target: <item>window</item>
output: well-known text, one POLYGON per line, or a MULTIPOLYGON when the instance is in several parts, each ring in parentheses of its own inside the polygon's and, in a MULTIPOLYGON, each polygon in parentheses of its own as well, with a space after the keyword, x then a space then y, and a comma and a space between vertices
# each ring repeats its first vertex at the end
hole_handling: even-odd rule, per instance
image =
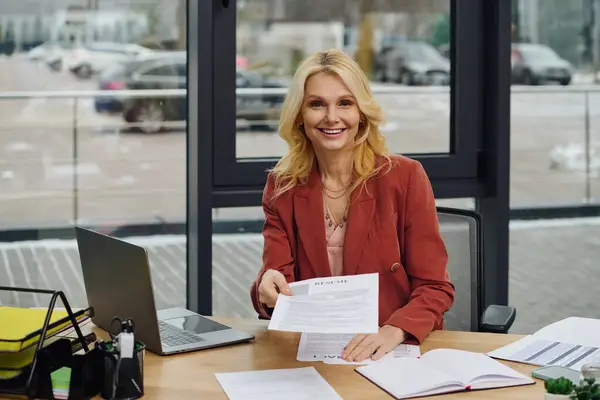
POLYGON ((600 165, 598 111, 600 107, 600 94, 595 83, 598 65, 597 36, 599 10, 597 1, 570 2, 521 0, 513 2, 512 23, 513 27, 512 50, 510 204, 522 215, 537 215, 545 220, 511 222, 510 247, 510 301, 521 313, 511 332, 529 334, 548 324, 571 315, 588 316, 586 293, 594 292, 594 280, 590 278, 595 270, 596 226, 585 219, 571 218, 589 212, 595 216, 600 198, 598 174, 600 165), (561 290, 552 290, 552 303, 545 302, 550 290, 559 286, 561 290), (570 301, 576 295, 580 301, 570 301))
POLYGON ((214 46, 215 98, 215 127, 214 150, 220 156, 214 160, 214 184, 226 188, 238 186, 259 188, 264 184, 265 172, 288 149, 277 133, 279 113, 288 83, 299 62, 314 51, 335 48, 341 49, 356 59, 370 79, 375 96, 386 112, 387 122, 382 128, 392 151, 413 156, 422 161, 432 179, 464 178, 471 179, 477 176, 476 134, 479 122, 471 116, 480 114, 480 104, 475 83, 480 75, 481 61, 467 55, 479 51, 480 39, 473 33, 478 31, 478 14, 482 6, 476 1, 408 1, 384 3, 330 0, 315 2, 314 7, 304 1, 263 0, 243 1, 231 1, 228 9, 216 2, 214 46))
POLYGON ((511 206, 515 208, 580 206, 578 205, 599 203, 598 181, 599 159, 597 114, 600 96, 595 85, 598 61, 593 22, 595 14, 597 20, 600 10, 590 2, 555 2, 522 0, 517 3, 513 13, 511 124, 511 206))
MULTIPOLYGON (((258 103, 278 100, 285 91, 285 76, 266 79, 260 70, 263 65, 245 56, 267 44, 252 32, 271 29, 272 22, 288 9, 293 16, 310 8, 331 10, 332 16, 323 11, 322 19, 313 18, 312 22, 344 20, 341 49, 356 39, 352 29, 361 31, 363 24, 353 22, 366 11, 358 6, 358 0, 328 0, 324 8, 323 1, 278 0, 260 1, 228 0, 207 2, 189 2, 190 14, 189 38, 190 43, 189 100, 189 186, 200 190, 190 190, 190 218, 188 222, 190 267, 188 283, 194 308, 211 314, 213 302, 219 313, 227 310, 226 286, 221 286, 215 268, 216 249, 207 228, 211 223, 211 208, 235 208, 229 216, 239 217, 240 207, 255 207, 260 204, 267 169, 278 160, 277 141, 265 146, 264 138, 274 132, 258 131, 254 137, 263 148, 255 149, 255 156, 237 154, 248 150, 237 143, 238 130, 240 123, 240 103, 253 96, 258 103), (242 27, 238 13, 244 9, 249 11, 244 17, 255 21, 242 27), (242 47, 237 39, 241 30, 247 39, 242 47), (244 87, 259 81, 259 86, 244 87), (350 7, 350 15, 346 16, 346 7, 350 7)), ((475 198, 475 202, 461 205, 481 212, 485 221, 485 304, 506 304, 508 260, 506 249, 508 234, 507 166, 508 156, 508 65, 501 62, 510 48, 510 3, 472 0, 432 1, 427 4, 446 5, 450 40, 435 49, 450 63, 450 83, 447 90, 449 112, 441 132, 446 131, 448 144, 436 150, 432 145, 428 149, 414 147, 412 153, 396 149, 422 162, 431 178, 437 199, 462 198, 475 198)), ((440 87, 407 87, 405 93, 430 94, 440 87)), ((392 39, 382 40, 381 47, 401 46, 403 42, 392 39)), ((278 119, 276 112, 273 119, 258 119, 260 123, 271 129, 270 124, 278 119)), ((401 3, 397 2, 365 2, 363 6, 401 3)), ((425 2, 403 2, 417 8, 425 2)), ((363 43, 361 57, 370 56, 363 43)), ((253 219, 261 210, 251 210, 253 219)), ((248 104, 242 104, 244 111, 249 109, 248 104)))
MULTIPOLYGON (((154 50, 144 49, 160 57, 173 52, 181 53, 182 63, 186 60, 186 31, 179 28, 186 19, 186 2, 102 2, 98 9, 82 9, 76 14, 82 16, 80 23, 67 25, 63 22, 68 3, 33 0, 25 2, 0 1, 1 31, 0 42, 2 81, 0 95, 0 236, 14 243, 0 245, 0 281, 7 285, 34 286, 65 290, 72 306, 80 307, 86 304, 72 225, 79 224, 127 239, 140 235, 154 235, 141 241, 149 250, 156 285, 158 306, 185 305, 186 261, 186 235, 184 228, 186 221, 186 115, 180 102, 148 99, 147 103, 138 102, 125 65, 141 43, 152 42, 154 50), (113 43, 90 45, 101 51, 75 52, 72 45, 66 44, 70 38, 82 39, 85 32, 96 32, 97 39, 113 43), (35 35, 15 37, 21 19, 36 21, 35 35), (176 234, 168 241, 158 234, 166 230, 176 234), (20 238, 40 238, 36 243, 22 244, 20 238), (44 240, 57 235, 68 240, 59 242, 44 240), (117 36, 127 42, 115 43, 117 36), (15 92, 24 93, 17 98, 15 92), (57 43, 52 46, 41 43, 57 43)), ((24 306, 47 305, 48 298, 8 297, 9 302, 24 306)), ((184 104, 187 98, 184 84, 175 91, 184 104)))
MULTIPOLYGON (((212 249, 213 253, 212 272, 212 297, 213 315, 225 317, 238 317, 250 319, 255 319, 257 315, 248 297, 251 285, 257 277, 261 265, 264 239, 261 232, 264 222, 264 213, 261 207, 239 207, 229 208, 213 209, 213 224, 212 249)), ((452 207, 462 209, 473 210, 474 199, 469 198, 461 199, 445 199, 436 202, 439 207, 452 207)), ((465 250, 461 247, 460 252, 465 250)))

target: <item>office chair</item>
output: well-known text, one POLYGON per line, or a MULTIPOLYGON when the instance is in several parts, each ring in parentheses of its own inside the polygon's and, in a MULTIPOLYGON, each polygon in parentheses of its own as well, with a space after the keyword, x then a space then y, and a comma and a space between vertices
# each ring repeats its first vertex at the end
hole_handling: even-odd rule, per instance
POLYGON ((446 246, 448 254, 448 269, 451 280, 455 286, 455 299, 452 307, 444 316, 445 330, 503 333, 507 333, 516 318, 516 309, 510 306, 490 305, 484 311, 483 294, 484 290, 483 271, 483 240, 480 215, 474 211, 442 207, 437 208, 441 234, 446 246))

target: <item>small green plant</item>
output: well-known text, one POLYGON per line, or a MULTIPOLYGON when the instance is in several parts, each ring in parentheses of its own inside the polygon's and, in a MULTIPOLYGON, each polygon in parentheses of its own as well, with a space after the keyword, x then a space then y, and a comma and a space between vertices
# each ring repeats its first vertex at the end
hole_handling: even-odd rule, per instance
POLYGON ((595 378, 586 378, 585 380, 575 387, 570 399, 575 400, 600 400, 600 384, 596 383, 595 378))
POLYGON ((572 393, 575 388, 575 384, 570 380, 564 377, 558 377, 560 378, 546 380, 544 384, 546 391, 551 394, 558 394, 567 395, 572 393))

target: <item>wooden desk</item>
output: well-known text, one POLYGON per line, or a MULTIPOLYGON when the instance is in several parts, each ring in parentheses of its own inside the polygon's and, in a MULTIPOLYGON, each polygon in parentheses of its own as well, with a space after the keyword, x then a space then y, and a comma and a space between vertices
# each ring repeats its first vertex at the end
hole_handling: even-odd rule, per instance
MULTIPOLYGON (((266 330, 267 321, 244 321, 216 318, 221 322, 240 329, 253 332, 257 338, 254 342, 170 356, 157 356, 147 351, 145 365, 145 399, 228 399, 213 374, 217 372, 230 372, 313 366, 333 387, 343 399, 392 399, 392 397, 354 371, 355 366, 329 365, 320 362, 310 363, 296 361, 299 338, 299 334, 266 330)), ((519 339, 519 335, 509 335, 440 331, 435 331, 421 346, 422 352, 437 348, 450 348, 481 352, 486 352, 519 339)), ((542 399, 544 390, 543 385, 539 382, 534 385, 446 395, 441 398, 500 399, 542 399)), ((532 366, 514 363, 506 363, 525 374, 530 375, 532 366)))
MULTIPOLYGON (((205 399, 218 400, 227 398, 214 375, 218 372, 231 372, 314 366, 344 400, 361 399, 392 399, 392 397, 353 370, 356 366, 332 365, 296 361, 299 338, 299 334, 266 330, 268 321, 248 321, 220 318, 214 318, 220 322, 255 334, 257 340, 253 342, 169 356, 158 356, 148 351, 145 354, 144 375, 145 399, 165 399, 192 400, 205 399)), ((464 332, 434 331, 421 346, 422 353, 437 348, 449 348, 480 352, 487 352, 517 340, 521 336, 464 332)), ((543 399, 544 389, 540 380, 535 385, 451 394, 435 397, 447 399, 509 399, 513 400, 528 399, 543 399)), ((505 363, 529 376, 533 366, 507 362, 505 363)))

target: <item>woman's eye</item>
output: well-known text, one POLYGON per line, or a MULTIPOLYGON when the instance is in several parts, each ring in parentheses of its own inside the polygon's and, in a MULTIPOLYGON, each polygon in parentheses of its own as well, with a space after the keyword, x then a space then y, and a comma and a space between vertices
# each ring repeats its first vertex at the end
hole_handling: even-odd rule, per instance
POLYGON ((318 107, 322 106, 322 102, 318 101, 314 101, 310 103, 310 106, 313 107, 318 107))
POLYGON ((347 107, 352 105, 352 103, 348 100, 342 100, 340 103, 341 106, 347 107))

